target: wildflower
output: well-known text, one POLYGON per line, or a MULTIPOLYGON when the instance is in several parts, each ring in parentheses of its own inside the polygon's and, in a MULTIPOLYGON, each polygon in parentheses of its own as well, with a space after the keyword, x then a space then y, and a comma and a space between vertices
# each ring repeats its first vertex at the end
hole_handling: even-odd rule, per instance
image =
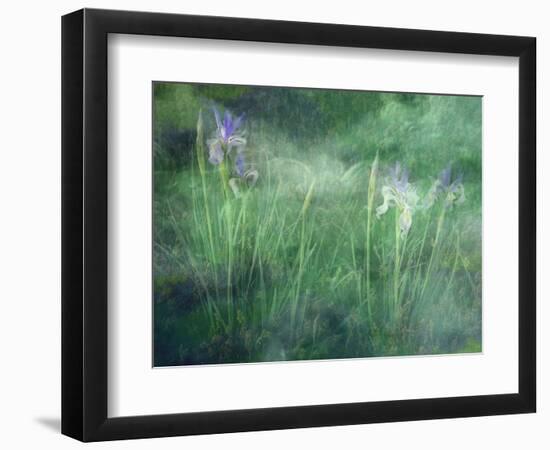
POLYGON ((241 150, 237 155, 235 159, 235 173, 236 177, 234 177, 229 180, 229 184, 235 196, 238 197, 240 196, 240 188, 245 187, 249 188, 254 186, 258 179, 259 175, 258 171, 251 168, 247 168, 247 165, 244 154, 241 150))
POLYGON ((208 141, 209 151, 209 162, 215 165, 219 165, 230 152, 234 148, 242 149, 246 145, 246 141, 242 127, 245 115, 243 114, 235 118, 227 109, 222 119, 217 108, 213 108, 217 128, 214 137, 208 141))
POLYGON ((408 173, 407 169, 403 169, 398 161, 395 166, 390 169, 389 176, 386 180, 386 184, 382 188, 383 204, 376 209, 377 218, 386 213, 390 207, 396 207, 399 213, 399 225, 401 232, 401 236, 404 237, 408 234, 412 224, 412 213, 418 201, 416 190, 413 185, 408 182, 408 173))
POLYGON ((458 175, 453 181, 452 176, 451 165, 449 164, 439 175, 432 185, 426 197, 425 204, 427 208, 431 207, 439 197, 444 197, 445 207, 450 207, 456 204, 460 204, 465 201, 464 186, 462 182, 462 174, 458 175))

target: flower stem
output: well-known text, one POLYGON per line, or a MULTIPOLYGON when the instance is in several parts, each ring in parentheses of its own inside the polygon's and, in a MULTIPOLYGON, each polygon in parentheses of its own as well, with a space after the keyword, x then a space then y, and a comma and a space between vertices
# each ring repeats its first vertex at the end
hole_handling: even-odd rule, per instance
POLYGON ((223 160, 219 165, 219 170, 220 176, 222 183, 222 190, 223 188, 224 197, 227 199, 229 195, 229 176, 227 166, 225 162, 225 160, 223 160))
POLYGON ((394 276, 393 297, 392 320, 396 319, 395 318, 397 309, 399 302, 399 289, 400 267, 401 258, 400 255, 400 242, 401 236, 399 222, 399 212, 398 208, 395 208, 395 255, 394 276))
POLYGON ((433 244, 431 253, 430 258, 426 272, 424 281, 420 297, 420 301, 423 301, 423 299, 427 286, 431 273, 432 266, 435 256, 439 241, 439 238, 442 230, 446 212, 446 208, 443 206, 442 210, 438 219, 436 233, 433 244))
MULTIPOLYGON (((367 210, 365 256, 365 288, 363 294, 366 298, 367 305, 368 319, 372 324, 372 314, 371 283, 370 279, 371 263, 370 259, 371 247, 371 238, 372 216, 374 201, 374 196, 376 188, 376 183, 378 164, 378 151, 375 158, 375 159, 371 168, 368 187, 367 200, 367 210)), ((359 299, 362 303, 363 298, 359 299)))

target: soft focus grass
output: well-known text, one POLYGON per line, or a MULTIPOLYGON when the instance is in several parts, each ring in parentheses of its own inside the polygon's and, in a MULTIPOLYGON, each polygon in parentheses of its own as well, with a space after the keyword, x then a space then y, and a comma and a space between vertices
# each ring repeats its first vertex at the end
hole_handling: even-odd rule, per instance
POLYGON ((169 365, 472 352, 481 350, 481 98, 320 90, 156 83, 154 96, 154 365, 169 365), (449 209, 440 200, 431 208, 414 210, 412 226, 406 238, 396 238, 396 216, 392 210, 378 219, 373 210, 383 202, 380 193, 388 167, 398 161, 409 169, 419 195, 423 197, 438 174, 450 161, 454 171, 463 172, 466 202, 449 209), (238 198, 224 194, 217 167, 208 163, 205 142, 216 128, 209 106, 214 102, 237 113, 247 112, 247 156, 253 159, 260 176, 257 184, 238 198), (203 123, 196 128, 201 107, 203 123))

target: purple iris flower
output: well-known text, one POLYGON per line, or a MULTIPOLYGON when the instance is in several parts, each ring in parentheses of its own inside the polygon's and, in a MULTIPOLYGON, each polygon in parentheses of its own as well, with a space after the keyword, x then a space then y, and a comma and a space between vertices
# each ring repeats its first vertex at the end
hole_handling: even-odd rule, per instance
POLYGON ((229 185, 233 192, 236 197, 240 197, 242 189, 249 188, 253 187, 256 183, 259 176, 258 171, 248 167, 246 163, 245 156, 242 152, 239 152, 235 158, 234 164, 235 168, 236 177, 229 179, 229 185))
POLYGON ((445 202, 446 207, 450 207, 456 204, 460 204, 465 201, 464 186, 462 180, 462 174, 460 174, 453 179, 452 174, 451 163, 445 169, 440 172, 438 177, 433 184, 426 197, 425 206, 427 208, 431 207, 439 197, 443 197, 445 202))
POLYGON ((237 117, 233 117, 229 110, 226 110, 222 119, 218 110, 216 107, 213 107, 217 128, 218 136, 224 144, 231 144, 232 138, 242 138, 242 136, 239 136, 239 130, 244 121, 245 115, 244 113, 237 117))
POLYGON ((222 119, 217 108, 213 107, 214 114, 217 128, 214 137, 207 141, 209 148, 209 162, 214 165, 218 165, 222 163, 227 156, 228 158, 234 146, 240 153, 246 145, 246 140, 244 131, 242 127, 244 120, 244 113, 238 117, 234 117, 227 109, 222 119))
POLYGON ((411 227, 413 218, 413 213, 417 205, 418 197, 415 187, 408 182, 409 174, 406 168, 402 169, 400 163, 396 162, 395 166, 389 169, 389 176, 386 181, 388 183, 383 186, 381 191, 383 198, 383 204, 376 208, 377 217, 381 217, 391 208, 395 208, 399 215, 399 226, 401 230, 401 236, 405 237, 408 233, 411 227))
POLYGON ((457 185, 462 184, 462 174, 459 174, 451 183, 451 177, 452 173, 450 164, 439 174, 439 179, 441 187, 446 190, 452 190, 456 189, 457 185))

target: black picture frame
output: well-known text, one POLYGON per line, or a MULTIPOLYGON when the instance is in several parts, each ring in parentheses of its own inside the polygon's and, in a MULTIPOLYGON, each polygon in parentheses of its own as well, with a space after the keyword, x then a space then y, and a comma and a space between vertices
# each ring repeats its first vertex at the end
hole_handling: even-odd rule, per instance
POLYGON ((536 52, 536 38, 479 34, 232 18, 84 9, 62 17, 62 433, 83 441, 93 441, 354 424, 536 412, 536 52), (107 256, 108 252, 107 201, 107 38, 109 33, 251 41, 487 55, 515 56, 519 58, 519 287, 518 296, 519 318, 519 385, 517 393, 473 396, 271 408, 109 418, 107 414, 108 385, 107 374, 107 256))

